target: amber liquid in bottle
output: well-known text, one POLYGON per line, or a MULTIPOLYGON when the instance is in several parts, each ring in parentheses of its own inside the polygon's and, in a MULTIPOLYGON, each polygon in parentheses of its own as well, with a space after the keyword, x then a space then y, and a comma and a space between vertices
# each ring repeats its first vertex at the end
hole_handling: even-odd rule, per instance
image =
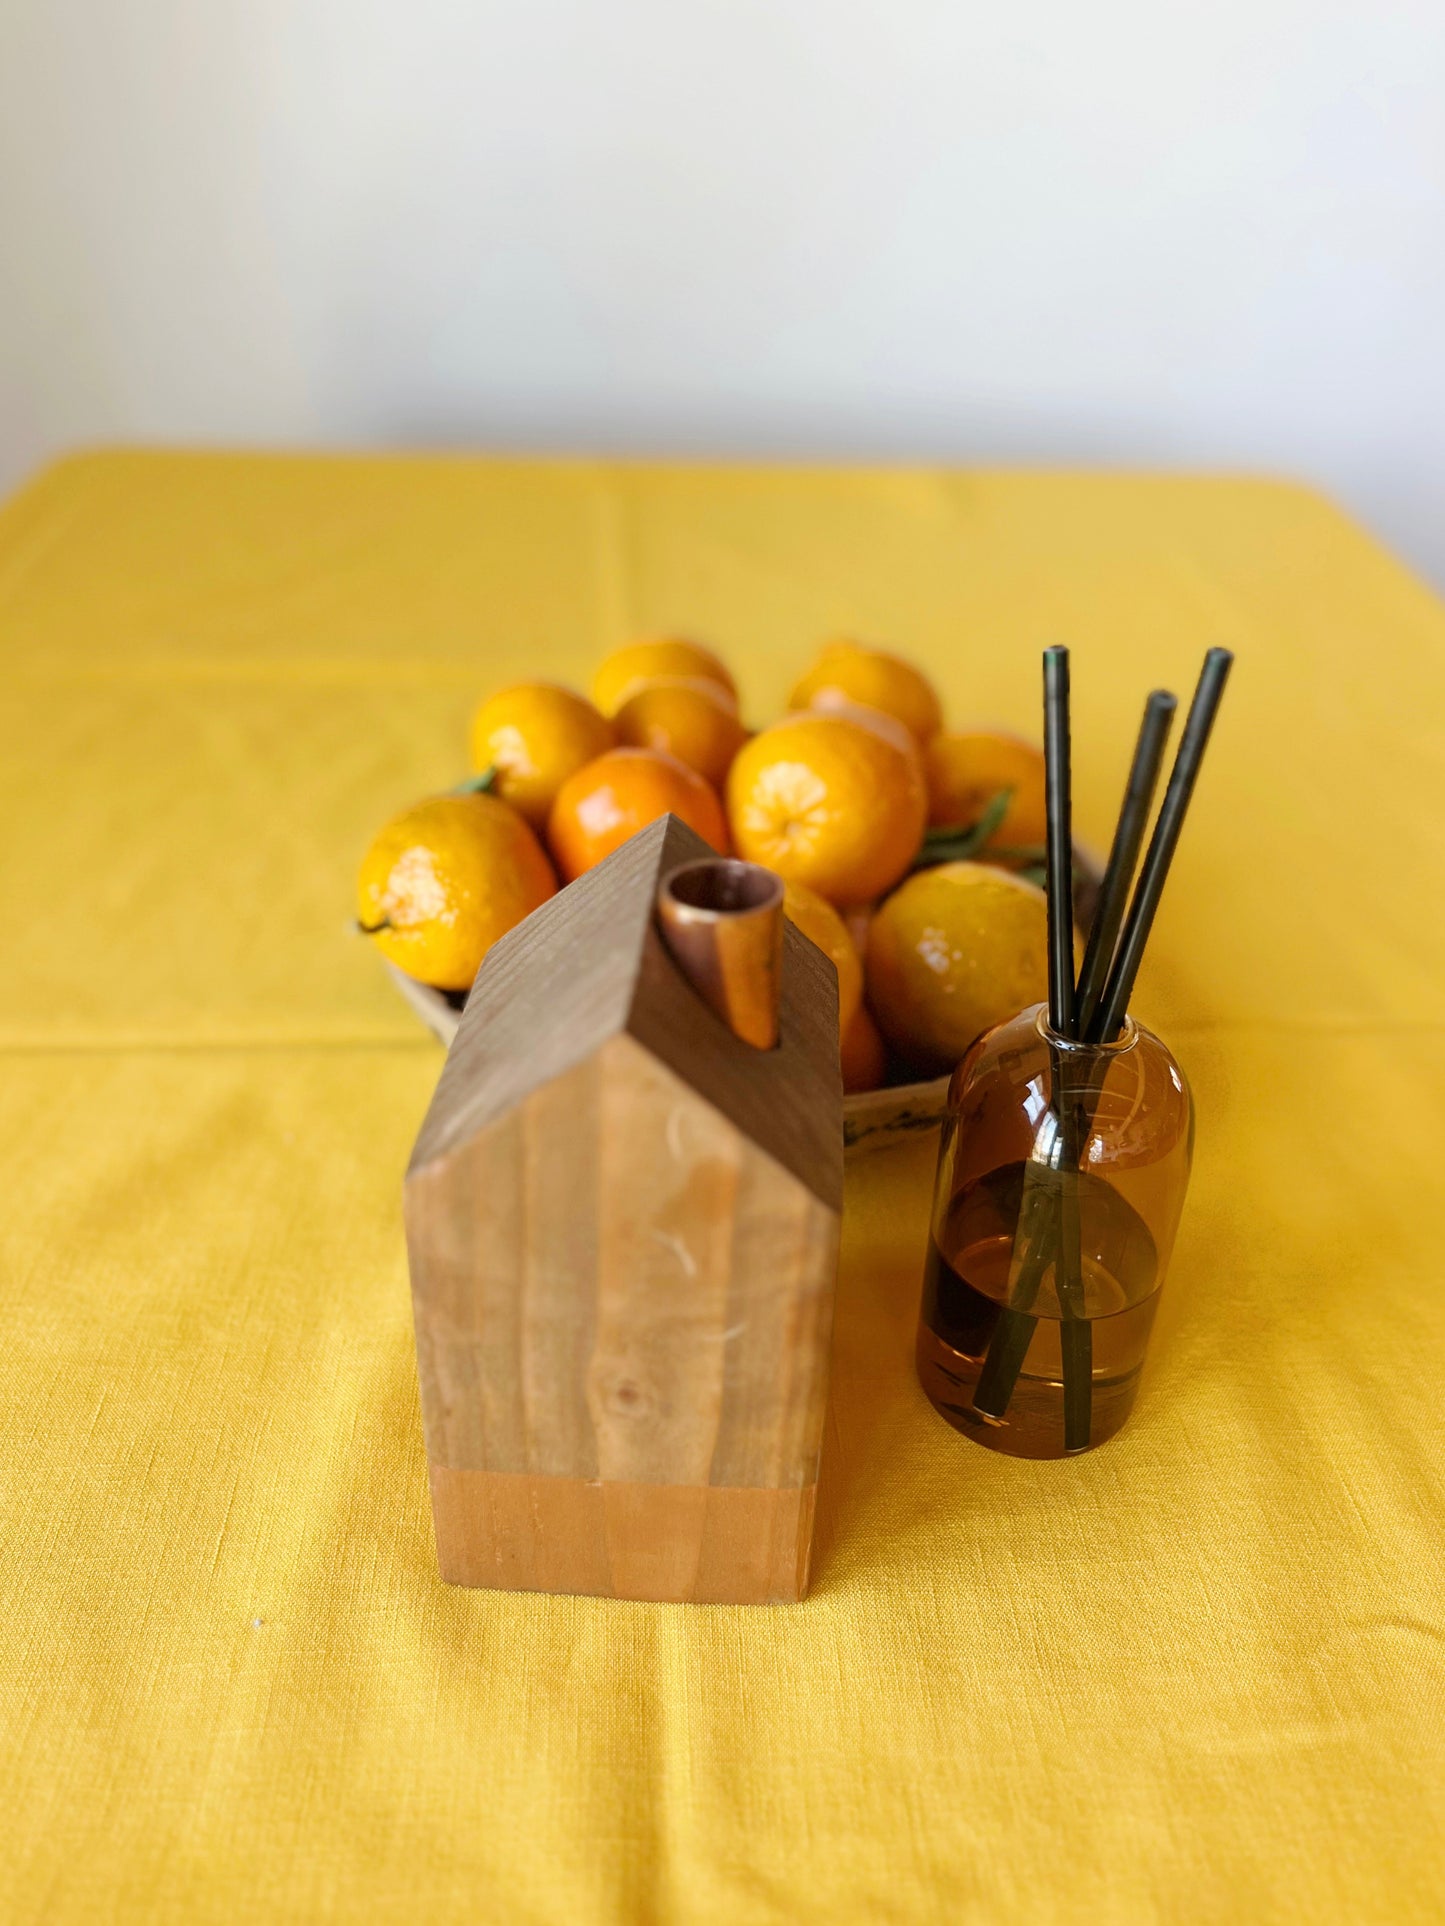
MULTIPOLYGON (((952 1197, 929 1247, 917 1347, 919 1379, 936 1410, 959 1430, 979 1435, 994 1449, 1024 1457, 1056 1457, 1064 1454, 1064 1385, 1059 1304, 1052 1263, 1044 1270, 1028 1310, 1034 1321, 1023 1364, 1002 1419, 986 1416, 973 1407, 973 1392, 1010 1293, 1015 1235, 1025 1180, 1025 1164, 1017 1163, 986 1174, 952 1197)), ((1079 1180, 1080 1259, 1085 1313, 1091 1326, 1092 1386, 1091 1446, 1102 1442, 1121 1428, 1133 1404, 1157 1303, 1160 1278, 1155 1242, 1142 1218, 1111 1185, 1085 1173, 1079 1180)))

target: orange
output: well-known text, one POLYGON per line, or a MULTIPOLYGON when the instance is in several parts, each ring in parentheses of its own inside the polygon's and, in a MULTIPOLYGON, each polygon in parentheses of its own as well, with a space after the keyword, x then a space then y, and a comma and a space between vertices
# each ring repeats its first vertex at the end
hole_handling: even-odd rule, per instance
POLYGON ((618 741, 624 745, 653 748, 675 756, 715 786, 722 785, 733 757, 748 735, 737 714, 736 703, 718 683, 695 677, 664 677, 641 683, 617 710, 614 721, 618 741))
POLYGON ((795 718, 821 713, 851 720, 880 735, 905 754, 918 761, 922 768, 920 745, 909 729, 892 714, 871 705, 842 700, 808 709, 795 709, 789 713, 795 718))
POLYGON ((985 847, 1040 845, 1046 838, 1045 763, 1042 751, 1023 739, 1000 731, 938 734, 923 750, 930 802, 930 821, 933 825, 967 827, 976 823, 993 797, 1005 788, 1014 791, 1006 816, 985 847))
POLYGON ((594 678, 593 697, 604 714, 613 715, 641 683, 664 677, 698 678, 717 683, 735 700, 738 693, 732 677, 722 660, 704 645, 678 638, 659 638, 631 643, 613 652, 602 663, 594 678))
POLYGON ((840 704, 857 703, 884 711, 900 720, 920 742, 926 742, 943 726, 940 701, 931 683, 916 667, 897 655, 841 638, 825 645, 807 674, 795 685, 789 703, 794 708, 831 708, 840 704))
POLYGON ((569 775, 613 746, 614 734, 608 722, 583 696, 549 682, 529 682, 507 688, 486 699, 476 711, 471 728, 472 767, 480 773, 495 767, 494 792, 519 810, 534 828, 542 830, 557 792, 569 775))
POLYGON ((866 953, 868 931, 874 906, 871 902, 850 907, 844 915, 844 920, 850 936, 861 959, 866 953))
POLYGON ((883 1040, 865 1004, 860 1003, 841 1038, 841 1062, 844 1094, 851 1094, 880 1088, 885 1081, 887 1068, 887 1053, 883 1040))
POLYGON ((784 913, 834 964, 838 979, 839 1023, 840 1037, 844 1034, 861 1001, 863 984, 862 962, 842 918, 834 908, 814 891, 792 880, 784 885, 784 913))
POLYGON ((602 860, 649 823, 670 812, 688 824, 719 853, 728 853, 728 835, 721 805, 715 792, 697 773, 671 756, 647 748, 618 748, 603 755, 573 774, 559 791, 550 815, 548 833, 552 852, 565 879, 570 881, 602 860))
POLYGON ((917 872, 878 908, 870 926, 865 968, 869 1004, 888 1043, 914 1067, 930 1074, 952 1069, 980 1033, 1044 997, 1047 989, 1046 899, 1043 890, 1001 869, 973 862, 954 862, 917 872))
POLYGON ((919 756, 853 716, 807 713, 788 717, 755 736, 737 753, 726 785, 729 820, 738 854, 812 888, 840 908, 867 901, 891 887, 904 874, 919 849, 927 811, 926 793, 919 756))
POLYGON ((358 875, 358 922, 384 956, 415 979, 445 990, 468 990, 490 945, 556 892, 556 878, 546 855, 525 820, 492 794, 434 796, 395 818, 382 829, 365 855, 358 875))

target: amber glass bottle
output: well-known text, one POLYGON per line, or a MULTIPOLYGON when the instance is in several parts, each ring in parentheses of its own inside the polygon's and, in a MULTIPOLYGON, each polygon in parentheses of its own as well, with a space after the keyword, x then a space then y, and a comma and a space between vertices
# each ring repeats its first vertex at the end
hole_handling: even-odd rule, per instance
POLYGON ((1129 1019, 1117 1040, 1101 1047, 1070 1042, 1053 1033, 1040 1004, 984 1034, 954 1072, 942 1137, 917 1349, 921 1383, 940 1415, 984 1445, 1022 1457, 1055 1457, 1101 1443, 1120 1428, 1132 1407, 1153 1318, 1182 1210, 1192 1154, 1193 1112, 1188 1086, 1171 1053, 1157 1037, 1129 1019))

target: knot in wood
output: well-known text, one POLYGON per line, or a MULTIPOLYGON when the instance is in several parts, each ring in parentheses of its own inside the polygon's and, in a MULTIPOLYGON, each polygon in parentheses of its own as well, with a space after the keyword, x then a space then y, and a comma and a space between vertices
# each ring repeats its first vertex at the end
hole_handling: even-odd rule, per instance
POLYGON ((600 1387, 602 1408, 611 1415, 636 1421, 651 1417, 657 1408, 657 1399, 648 1387, 629 1376, 620 1376, 609 1380, 600 1387))

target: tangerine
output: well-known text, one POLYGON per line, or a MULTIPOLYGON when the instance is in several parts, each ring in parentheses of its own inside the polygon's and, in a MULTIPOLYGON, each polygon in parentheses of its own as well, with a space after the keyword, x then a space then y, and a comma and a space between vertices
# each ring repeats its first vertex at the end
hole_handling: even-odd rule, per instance
POLYGON ((737 691, 732 676, 721 659, 704 645, 680 638, 657 638, 629 643, 611 653, 602 663, 594 676, 593 695, 598 708, 606 715, 613 715, 640 684, 662 677, 701 678, 718 684, 736 701, 737 691))
POLYGON ((852 1094, 879 1088, 885 1081, 887 1069, 887 1052, 882 1037, 865 1004, 861 1002, 841 1037, 841 1065, 844 1094, 852 1094))
POLYGON ((832 708, 852 702, 881 710, 901 721, 921 743, 930 739, 943 726, 940 700, 930 681, 912 664, 893 653, 841 638, 826 644, 807 673, 794 687, 789 705, 795 708, 832 708))
POLYGON ((562 876, 569 881, 588 870, 661 815, 672 813, 688 824, 720 854, 728 853, 727 827, 718 795, 702 777, 676 758, 652 749, 626 747, 611 750, 577 771, 563 784, 553 804, 548 823, 549 844, 562 876))
POLYGON ((924 763, 930 798, 930 822, 936 826, 970 827, 977 822, 994 796, 1007 789, 1012 791, 1007 813, 984 847, 1036 845, 1046 841, 1045 761, 1041 750, 1023 739, 1003 732, 941 732, 924 749, 924 763))
POLYGON ((617 710, 613 723, 620 744, 657 749, 678 758, 716 787, 722 783, 738 749, 747 738, 747 731, 738 717, 736 703, 719 683, 698 677, 662 677, 640 683, 617 710))
POLYGON ((814 890, 840 908, 868 901, 898 882, 918 851, 928 809, 920 759, 911 745, 905 749, 869 724, 847 715, 807 712, 787 717, 756 735, 740 750, 729 772, 727 795, 729 823, 738 853, 814 890))
POLYGON ((845 1033, 862 999, 863 973, 861 958, 840 915, 833 906, 811 889, 794 881, 786 881, 784 887, 784 913, 832 962, 837 972, 840 1040, 845 1033))

